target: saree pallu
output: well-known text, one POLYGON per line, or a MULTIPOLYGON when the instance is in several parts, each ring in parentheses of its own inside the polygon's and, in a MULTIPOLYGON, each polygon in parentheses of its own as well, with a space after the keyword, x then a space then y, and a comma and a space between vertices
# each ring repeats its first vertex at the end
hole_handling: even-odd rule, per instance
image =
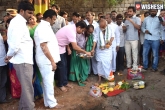
POLYGON ((9 63, 9 75, 11 83, 11 94, 13 98, 20 98, 21 92, 21 86, 16 74, 16 70, 13 68, 13 64, 11 63, 9 63))
MULTIPOLYGON (((78 84, 81 86, 85 86, 84 82, 88 77, 89 72, 90 68, 90 59, 83 59, 78 56, 76 56, 76 52, 77 51, 73 50, 71 56, 70 69, 69 80, 74 81, 78 81, 78 84)), ((93 35, 90 35, 88 38, 86 45, 86 51, 88 51, 88 52, 92 50, 93 44, 93 35)))

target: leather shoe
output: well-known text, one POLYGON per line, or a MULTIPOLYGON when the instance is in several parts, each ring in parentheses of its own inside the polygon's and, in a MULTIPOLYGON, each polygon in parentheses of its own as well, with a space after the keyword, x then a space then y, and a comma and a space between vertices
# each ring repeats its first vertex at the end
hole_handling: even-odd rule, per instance
POLYGON ((6 100, 5 98, 5 100, 1 102, 0 100, 0 104, 9 103, 12 101, 10 100, 6 100))

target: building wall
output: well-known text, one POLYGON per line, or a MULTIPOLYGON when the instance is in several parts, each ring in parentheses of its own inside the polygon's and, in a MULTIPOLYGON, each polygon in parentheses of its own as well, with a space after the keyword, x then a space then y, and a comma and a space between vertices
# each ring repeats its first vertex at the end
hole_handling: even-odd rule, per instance
MULTIPOLYGON (((92 11, 96 13, 96 15, 100 12, 108 13, 112 11, 113 10, 117 11, 119 13, 123 14, 127 9, 127 7, 132 6, 134 6, 134 2, 137 0, 122 0, 124 1, 120 4, 115 5, 117 6, 113 6, 113 7, 108 4, 107 0, 56 0, 56 4, 57 4, 61 7, 61 11, 65 11, 69 13, 69 16, 71 16, 74 11, 75 13, 75 11, 80 13, 81 15, 85 15, 85 12, 88 11, 92 11)), ((138 0, 140 1, 142 0, 138 0)))
POLYGON ((18 0, 0 0, 0 21, 2 19, 6 12, 6 9, 11 8, 17 9, 17 4, 18 6, 17 1, 18 0))

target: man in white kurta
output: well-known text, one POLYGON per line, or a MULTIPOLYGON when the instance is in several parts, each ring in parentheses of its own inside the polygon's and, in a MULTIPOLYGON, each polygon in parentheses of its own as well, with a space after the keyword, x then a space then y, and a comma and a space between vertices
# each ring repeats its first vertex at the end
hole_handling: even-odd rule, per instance
POLYGON ((55 108, 59 108, 62 107, 61 105, 57 104, 57 102, 54 96, 54 88, 53 84, 54 80, 54 72, 56 69, 56 62, 57 64, 60 60, 59 49, 57 40, 55 35, 51 27, 51 26, 55 21, 57 15, 56 14, 53 10, 47 10, 43 15, 43 20, 41 20, 41 21, 37 27, 35 31, 34 37, 36 49, 36 61, 42 76, 43 81, 42 88, 43 86, 43 91, 44 103, 45 107, 55 108), (52 13, 52 15, 51 16, 47 16, 48 13, 52 13))
POLYGON ((109 28, 105 19, 101 19, 99 23, 99 27, 96 29, 97 31, 96 35, 97 39, 94 39, 94 42, 97 42, 96 51, 95 58, 96 56, 97 66, 97 71, 99 78, 99 82, 101 81, 101 77, 103 77, 107 79, 109 78, 110 73, 112 70, 112 42, 114 38, 113 35, 114 37, 113 30, 110 28, 109 28), (106 45, 108 44, 109 46, 106 45))
POLYGON ((112 18, 111 20, 112 16, 111 14, 107 14, 106 17, 107 23, 108 21, 108 26, 112 28, 114 32, 114 39, 112 43, 112 71, 115 72, 116 72, 116 63, 117 51, 119 50, 120 40, 120 31, 118 27, 115 23, 116 22, 112 22, 112 18))

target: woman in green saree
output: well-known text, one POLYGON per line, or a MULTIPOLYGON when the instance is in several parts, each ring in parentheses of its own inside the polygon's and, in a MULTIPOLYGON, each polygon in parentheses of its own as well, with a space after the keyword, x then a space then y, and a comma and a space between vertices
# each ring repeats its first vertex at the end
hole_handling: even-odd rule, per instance
MULTIPOLYGON (((33 59, 34 63, 33 68, 34 73, 33 76, 33 80, 32 84, 33 82, 34 92, 34 98, 37 99, 42 98, 43 93, 41 85, 42 79, 40 72, 35 60, 35 50, 34 52, 35 48, 33 48, 33 59)), ((27 24, 30 34, 30 36, 33 40, 34 42, 34 33, 36 28, 38 24, 37 25, 37 20, 35 16, 33 16, 28 20, 28 24, 27 24)))
MULTIPOLYGON (((70 65, 70 69, 69 80, 73 81, 77 81, 80 86, 85 86, 85 85, 84 81, 88 78, 88 74, 90 73, 90 59, 86 59, 80 58, 80 57, 75 54, 77 54, 75 50, 72 50, 71 59, 70 65)), ((93 47, 93 34, 92 34, 94 30, 94 29, 93 25, 88 25, 86 30, 85 35, 79 35, 75 36, 77 37, 77 44, 83 49, 84 49, 89 52, 93 52, 94 48, 93 47)))

